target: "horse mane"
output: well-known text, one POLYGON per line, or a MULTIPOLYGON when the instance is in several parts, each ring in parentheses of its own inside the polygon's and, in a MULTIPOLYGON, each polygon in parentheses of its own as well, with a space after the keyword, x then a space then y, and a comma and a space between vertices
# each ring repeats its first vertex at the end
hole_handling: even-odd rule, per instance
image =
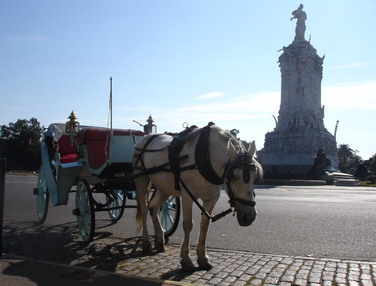
MULTIPOLYGON (((237 152, 246 152, 246 148, 241 140, 238 139, 234 136, 227 130, 224 130, 218 127, 221 130, 219 131, 224 137, 229 138, 226 140, 230 140, 237 152)), ((255 165, 257 174, 257 178, 256 183, 262 183, 264 174, 262 166, 257 160, 257 156, 256 152, 255 152, 251 159, 253 164, 255 165)))
POLYGON ((246 151, 246 149, 244 145, 241 140, 240 140, 236 138, 227 130, 221 129, 219 126, 218 128, 220 129, 219 133, 223 135, 226 139, 231 141, 231 142, 235 148, 237 152, 242 151, 246 151))

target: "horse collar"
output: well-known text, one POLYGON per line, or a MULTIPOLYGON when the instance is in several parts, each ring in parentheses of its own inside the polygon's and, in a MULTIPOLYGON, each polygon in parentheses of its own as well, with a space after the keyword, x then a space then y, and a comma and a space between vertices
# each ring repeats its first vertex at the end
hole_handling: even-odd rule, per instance
POLYGON ((209 136, 212 124, 214 123, 210 122, 207 126, 203 127, 199 135, 195 150, 195 158, 196 166, 200 174, 208 181, 213 184, 218 185, 223 185, 224 177, 219 176, 213 168, 211 164, 209 150, 209 136))

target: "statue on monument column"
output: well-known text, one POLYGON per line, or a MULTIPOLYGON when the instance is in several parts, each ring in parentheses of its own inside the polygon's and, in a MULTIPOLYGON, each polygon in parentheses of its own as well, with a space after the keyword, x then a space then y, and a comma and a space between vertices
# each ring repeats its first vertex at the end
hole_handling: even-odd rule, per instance
POLYGON ((307 16, 306 13, 301 9, 303 9, 303 5, 301 3, 297 10, 296 8, 292 13, 293 17, 289 20, 297 19, 296 27, 295 32, 295 36, 294 41, 300 41, 305 40, 304 36, 306 28, 305 23, 306 18, 307 20, 307 16))

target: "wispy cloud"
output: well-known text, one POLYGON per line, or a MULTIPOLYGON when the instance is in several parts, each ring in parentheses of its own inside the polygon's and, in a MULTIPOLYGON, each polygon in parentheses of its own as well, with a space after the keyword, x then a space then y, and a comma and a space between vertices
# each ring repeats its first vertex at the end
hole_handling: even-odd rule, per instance
POLYGON ((145 114, 151 114, 158 121, 158 125, 162 128, 167 127, 171 129, 180 130, 182 123, 187 122, 189 124, 204 125, 211 121, 223 124, 227 122, 238 122, 242 121, 246 122, 253 118, 271 118, 271 114, 278 113, 280 92, 266 92, 254 93, 238 97, 215 98, 217 100, 212 100, 208 103, 199 102, 198 104, 192 104, 180 106, 172 109, 166 109, 161 107, 149 106, 142 106, 130 108, 131 107, 120 107, 117 109, 127 110, 127 118, 123 121, 135 119, 141 121, 145 114))
POLYGON ((223 92, 211 92, 209 93, 203 94, 197 97, 196 96, 196 100, 203 100, 216 98, 224 96, 226 94, 223 92))
MULTIPOLYGON (((182 124, 187 121, 189 125, 195 124, 199 126, 206 125, 210 120, 222 126, 237 127, 242 128, 242 136, 246 136, 247 132, 251 133, 257 128, 261 128, 253 124, 255 121, 269 126, 265 131, 272 130, 274 123, 271 115, 278 115, 280 104, 280 91, 262 91, 264 92, 251 93, 243 96, 233 97, 229 94, 225 97, 219 97, 214 99, 209 102, 199 101, 195 103, 179 105, 174 108, 167 109, 161 106, 145 106, 119 107, 116 109, 124 111, 125 116, 118 116, 115 121, 127 125, 134 119, 144 123, 150 113, 155 120, 159 131, 178 131, 182 129, 182 124)), ((354 82, 322 87, 322 104, 333 112, 360 111, 376 111, 376 80, 364 82, 354 82)), ((247 137, 252 138, 253 134, 247 137)))
POLYGON ((371 81, 361 82, 353 82, 330 86, 326 86, 322 88, 322 103, 329 107, 333 110, 342 111, 354 110, 363 111, 376 111, 376 79, 371 81))
POLYGON ((359 67, 366 66, 369 64, 367 63, 362 62, 358 62, 356 63, 349 64, 334 66, 331 68, 336 69, 350 69, 359 67))

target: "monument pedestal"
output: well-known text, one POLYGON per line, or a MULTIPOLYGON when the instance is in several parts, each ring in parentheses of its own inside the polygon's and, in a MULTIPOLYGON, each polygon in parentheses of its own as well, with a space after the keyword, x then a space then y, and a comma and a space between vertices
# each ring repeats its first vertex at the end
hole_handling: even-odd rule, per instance
POLYGON ((329 170, 336 170, 338 167, 338 160, 336 154, 336 144, 334 136, 325 130, 312 130, 308 129, 282 132, 276 131, 266 133, 264 147, 262 151, 261 159, 266 178, 305 178, 315 162, 314 158, 320 149, 324 151, 329 164, 325 167, 329 170))

